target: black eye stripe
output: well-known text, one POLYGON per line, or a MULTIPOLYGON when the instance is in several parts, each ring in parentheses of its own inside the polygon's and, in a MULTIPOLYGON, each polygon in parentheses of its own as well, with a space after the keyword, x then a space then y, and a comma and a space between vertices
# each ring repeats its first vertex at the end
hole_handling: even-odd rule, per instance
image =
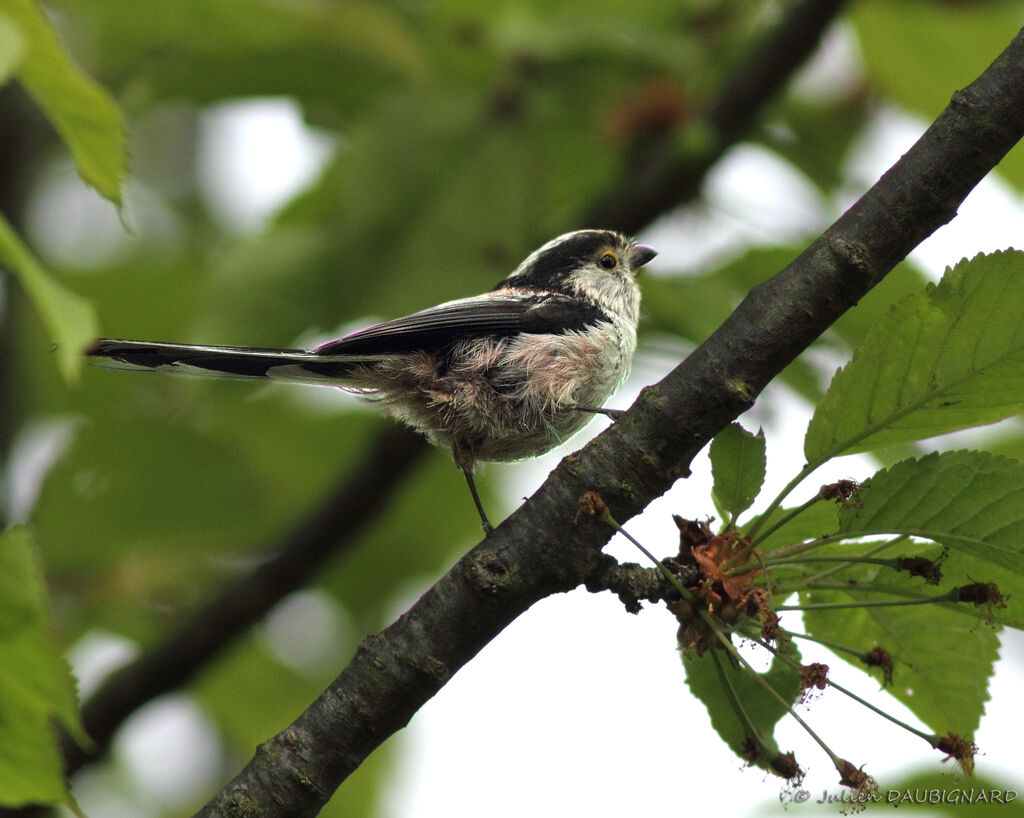
POLYGON ((601 254, 609 249, 622 247, 625 243, 623 237, 613 231, 597 230, 585 230, 569 235, 562 240, 546 248, 531 258, 529 267, 520 269, 497 285, 495 290, 507 286, 521 287, 527 286, 547 291, 571 294, 576 291, 567 281, 574 272, 588 265, 601 265, 601 254))

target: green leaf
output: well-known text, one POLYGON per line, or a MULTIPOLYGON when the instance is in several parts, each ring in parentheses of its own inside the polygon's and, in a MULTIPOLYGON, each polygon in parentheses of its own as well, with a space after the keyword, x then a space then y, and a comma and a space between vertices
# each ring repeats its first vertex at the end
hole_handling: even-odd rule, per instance
POLYGON ((845 163, 841 161, 857 138, 873 110, 868 97, 858 89, 838 99, 809 101, 796 95, 783 99, 773 106, 771 127, 763 127, 762 139, 775 151, 800 170, 826 195, 844 184, 845 163))
MULTIPOLYGON (((150 415, 139 399, 119 413, 76 428, 73 444, 46 477, 33 517, 50 566, 63 571, 86 573, 102 570, 128 553, 139 562, 147 552, 157 558, 167 571, 166 562, 236 549, 262 537, 270 523, 278 521, 276 498, 250 458, 231 442, 204 430, 150 415)), ((148 379, 157 388, 149 399, 172 405, 173 389, 159 391, 158 376, 96 373, 101 377, 148 379)), ((233 390, 240 400, 244 397, 240 390, 233 390)))
MULTIPOLYGON (((751 759, 746 749, 748 738, 747 730, 737 713, 713 657, 709 653, 699 657, 684 654, 683 659, 687 682, 693 694, 705 704, 714 728, 734 752, 746 761, 751 759)), ((774 746, 772 736, 776 725, 788 712, 746 668, 733 667, 723 658, 720 663, 731 687, 753 727, 767 744, 774 746)), ((776 656, 767 672, 757 675, 789 702, 795 702, 800 693, 800 680, 797 672, 776 656)), ((790 643, 785 649, 785 655, 793 662, 800 664, 799 651, 790 643)), ((756 763, 765 768, 765 758, 756 763)))
MULTIPOLYGON (((964 87, 980 74, 1007 45, 1021 24, 1020 4, 1015 0, 991 0, 984 2, 943 3, 930 0, 876 0, 854 5, 849 16, 857 31, 859 46, 868 75, 875 87, 894 99, 899 106, 930 121, 947 105, 953 92, 964 87)), ((1000 163, 1000 169, 1020 188, 1024 181, 1024 151, 1018 146, 1000 163)))
POLYGON ((20 30, 9 17, 0 12, 0 86, 8 79, 18 66, 24 53, 25 44, 20 30))
POLYGON ((976 559, 979 559, 1024 576, 1024 466, 1019 462, 985 452, 956 451, 930 454, 920 459, 905 460, 877 473, 861 486, 858 505, 851 505, 840 512, 840 532, 856 536, 882 534, 905 534, 938 542, 976 559))
POLYGON ((433 65, 423 45, 423 25, 414 25, 406 8, 364 0, 341 3, 297 3, 179 0, 165 5, 158 15, 140 13, 137 4, 123 0, 58 0, 53 4, 63 16, 86 26, 99 74, 119 80, 146 100, 186 99, 195 104, 250 97, 287 96, 297 100, 320 123, 349 127, 363 109, 378 102, 396 87, 428 79, 433 65))
POLYGON ((0 12, 17 26, 26 49, 17 70, 17 76, 42 108, 71 152, 80 175, 106 198, 118 206, 121 202, 121 186, 125 173, 125 138, 121 112, 113 98, 74 63, 59 41, 49 21, 39 5, 31 0, 0 0, 0 12))
POLYGON ((867 4, 858 4, 850 16, 856 26, 867 69, 874 80, 903 106, 932 120, 947 104, 951 93, 972 81, 1008 43, 1020 26, 1020 7, 1018 3, 1001 0, 979 3, 935 3, 928 0, 877 0, 867 4))
POLYGON ((1018 319, 1024 311, 1024 252, 1007 251, 963 261, 945 274, 941 282, 897 303, 846 365, 835 376, 823 400, 817 406, 805 439, 805 456, 811 463, 843 453, 861 452, 889 444, 917 440, 968 427, 994 422, 1024 410, 1024 323, 1018 319))
MULTIPOLYGON (((904 461, 873 476, 861 486, 856 502, 839 510, 840 532, 852 536, 903 534, 933 541, 951 549, 941 565, 943 577, 939 586, 927 586, 921 578, 873 564, 806 563, 803 578, 789 574, 801 566, 781 566, 772 570, 775 580, 794 588, 806 583, 806 577, 834 567, 828 581, 838 588, 805 590, 800 595, 804 604, 930 598, 966 583, 994 581, 1008 601, 1007 609, 949 602, 909 606, 803 611, 804 625, 811 636, 865 652, 880 644, 891 654, 895 667, 892 694, 937 732, 955 731, 970 736, 978 728, 999 643, 994 628, 979 619, 1018 625, 1022 617, 1020 573, 1024 568, 1024 465, 987 453, 960 451, 904 461)), ((830 544, 814 551, 814 556, 857 556, 869 550, 878 557, 922 556, 938 560, 939 547, 907 540, 879 552, 877 543, 830 544)), ((799 538, 828 532, 806 528, 795 532, 799 538)), ((817 503, 808 512, 819 507, 835 508, 834 504, 817 503)))
POLYGON ((58 723, 79 741, 88 741, 78 719, 75 686, 68 668, 48 634, 44 585, 27 529, 17 528, 0 533, 0 805, 15 806, 36 803, 62 803, 75 806, 63 776, 63 762, 54 721, 58 723))
POLYGON ((82 364, 82 352, 98 336, 98 322, 92 305, 54 280, 21 241, 0 213, 0 263, 17 277, 40 315, 45 326, 57 345, 57 363, 65 379, 70 382, 77 380, 82 364))
POLYGON ((729 519, 734 519, 751 505, 760 491, 764 481, 766 471, 765 440, 763 430, 754 435, 743 429, 739 424, 733 423, 717 434, 711 443, 710 454, 714 484, 712 491, 713 499, 720 514, 729 519))
MULTIPOLYGON (((806 631, 815 637, 864 651, 880 645, 890 653, 894 663, 893 684, 888 690, 935 731, 942 734, 952 730, 970 738, 976 730, 988 696, 987 690, 998 648, 998 639, 993 629, 980 624, 972 612, 960 612, 936 604, 927 605, 803 611, 806 631)), ((875 601, 883 597, 877 593, 841 590, 804 592, 799 595, 803 603, 854 601, 875 601)), ((932 595, 936 590, 929 588, 921 595, 932 595)))

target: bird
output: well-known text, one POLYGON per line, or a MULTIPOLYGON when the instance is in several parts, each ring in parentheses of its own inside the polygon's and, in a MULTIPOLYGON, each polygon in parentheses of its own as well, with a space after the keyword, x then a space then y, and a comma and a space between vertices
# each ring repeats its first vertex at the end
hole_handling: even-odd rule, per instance
POLYGON ((380 403, 385 413, 423 434, 431 443, 449 452, 464 475, 486 536, 494 532, 476 488, 473 471, 478 461, 513 461, 542 455, 581 429, 595 412, 615 419, 620 413, 602 407, 628 374, 636 347, 640 297, 636 275, 658 252, 615 230, 586 229, 567 233, 545 243, 487 293, 450 301, 369 327, 308 350, 198 345, 103 338, 96 341, 84 353, 102 368, 238 379, 255 379, 336 386, 380 403))

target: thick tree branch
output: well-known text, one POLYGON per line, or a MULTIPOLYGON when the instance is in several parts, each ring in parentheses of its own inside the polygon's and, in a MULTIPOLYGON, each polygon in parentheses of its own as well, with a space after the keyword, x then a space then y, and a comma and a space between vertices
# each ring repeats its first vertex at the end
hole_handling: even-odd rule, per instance
POLYGON ((755 288, 720 329, 658 385, 648 388, 622 419, 575 455, 565 458, 542 487, 490 537, 467 554, 403 616, 381 633, 365 638, 349 666, 291 726, 259 747, 253 760, 200 811, 201 816, 315 815, 337 787, 374 748, 402 726, 465 663, 531 604, 550 594, 569 590, 599 574, 604 564, 599 550, 610 534, 598 521, 583 517, 574 525, 578 497, 590 489, 599 492, 618 520, 627 520, 688 472, 689 462, 716 432, 750 406, 766 384, 884 276, 925 237, 954 217, 960 202, 1024 134, 1024 30, 984 74, 954 99, 916 145, 830 229, 779 274, 755 288))
MULTIPOLYGON (((324 560, 356 539, 356 522, 330 519, 330 509, 344 510, 349 491, 363 480, 375 496, 386 498, 426 449, 426 444, 396 430, 404 442, 397 448, 391 436, 385 435, 366 456, 366 461, 326 504, 270 550, 277 555, 254 573, 241 578, 184 623, 174 634, 108 679, 82 707, 86 729, 97 743, 89 752, 65 742, 65 760, 69 774, 105 754, 114 733, 126 717, 147 701, 189 680, 208 660, 262 617, 274 604, 312 575, 324 560), (379 473, 367 481, 363 471, 371 464, 390 464, 391 476, 379 473), (330 550, 331 525, 346 535, 330 550), (292 575, 295 566, 304 566, 303 576, 292 575), (278 572, 278 564, 292 565, 292 569, 278 572), (309 548, 317 552, 311 559, 309 548)), ((588 216, 585 223, 636 232, 662 211, 696 196, 701 180, 722 151, 739 139, 793 72, 816 48, 822 33, 846 0, 801 0, 727 81, 704 117, 716 135, 714 151, 685 162, 657 150, 631 178, 601 199, 588 216), (667 171, 674 182, 663 185, 660 175, 667 160, 673 169, 667 171), (647 180, 638 186, 634 177, 647 180)))

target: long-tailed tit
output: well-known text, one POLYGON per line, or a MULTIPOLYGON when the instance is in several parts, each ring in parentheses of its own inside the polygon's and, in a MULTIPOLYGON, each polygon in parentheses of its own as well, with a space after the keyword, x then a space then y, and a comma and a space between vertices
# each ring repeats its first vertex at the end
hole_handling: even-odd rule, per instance
POLYGON ((107 339, 98 340, 87 352, 107 368, 165 372, 226 378, 258 378, 342 387, 380 402, 386 412, 423 433, 434 444, 450 451, 466 477, 486 533, 492 531, 472 480, 475 461, 511 461, 543 454, 581 429, 593 412, 613 413, 600 408, 628 374, 635 348, 640 295, 634 276, 657 252, 611 230, 582 230, 560 236, 535 251, 491 291, 477 296, 451 301, 359 331, 311 350, 240 348, 107 339))

